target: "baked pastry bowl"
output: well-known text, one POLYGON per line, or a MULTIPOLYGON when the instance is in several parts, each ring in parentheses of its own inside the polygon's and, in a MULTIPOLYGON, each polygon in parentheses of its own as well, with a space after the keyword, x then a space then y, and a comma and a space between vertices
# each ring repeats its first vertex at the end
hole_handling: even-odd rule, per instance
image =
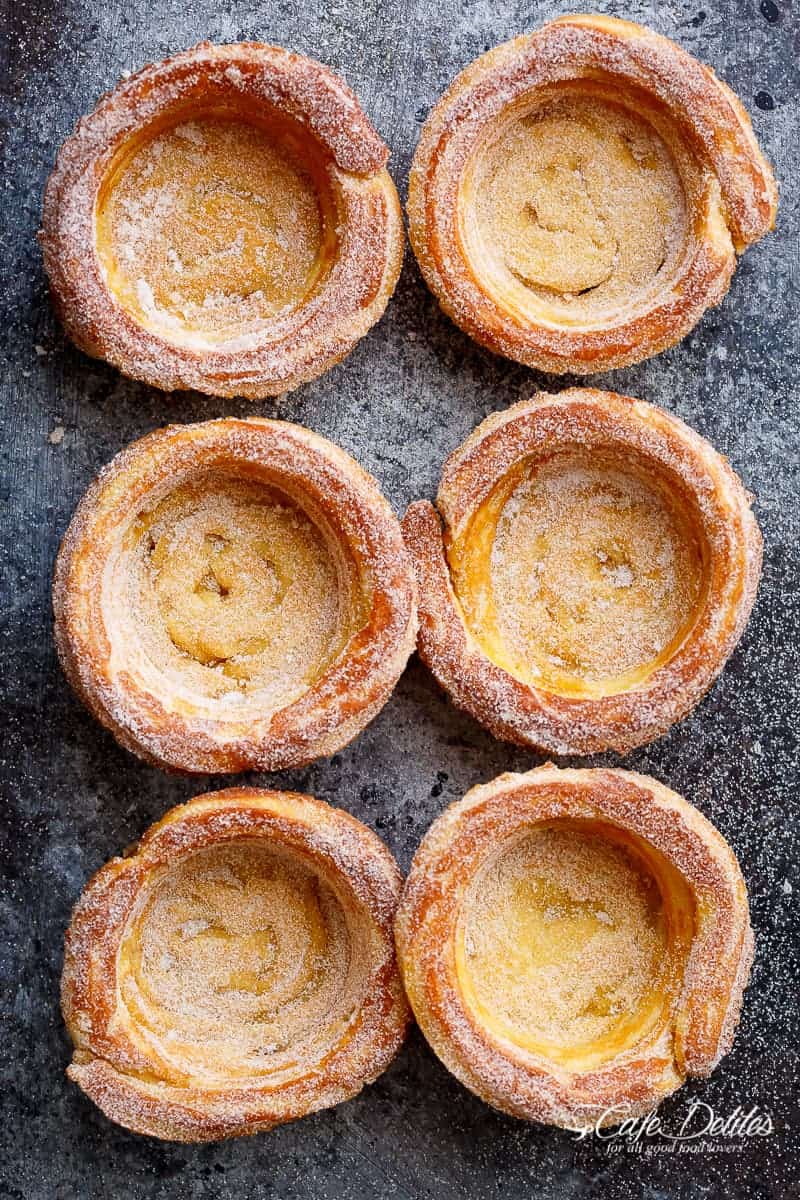
POLYGON ((177 1141, 207 1141, 257 1132, 351 1098, 384 1070, 403 1042, 409 1014, 396 966, 392 926, 402 880, 396 864, 379 838, 356 819, 308 796, 253 789, 231 789, 200 797, 167 813, 124 858, 114 858, 91 879, 76 906, 66 938, 61 1007, 76 1050, 68 1074, 111 1120, 137 1132, 177 1141))
POLYGON ((77 127, 60 152, 45 193, 41 239, 55 307, 70 337, 87 353, 111 362, 126 374, 163 389, 193 388, 218 396, 266 397, 286 391, 316 376, 344 357, 382 314, 399 276, 403 244, 402 220, 395 188, 386 170, 387 150, 342 79, 314 60, 257 42, 218 46, 204 43, 122 80, 77 127))
POLYGON ((742 104, 712 72, 670 41, 632 23, 603 15, 563 17, 484 54, 461 73, 432 111, 422 132, 410 175, 408 211, 412 244, 424 277, 446 313, 471 337, 495 352, 547 372, 587 374, 640 361, 678 342, 727 291, 738 254, 774 225, 777 191, 770 168, 761 154, 742 104))
POLYGON ((761 537, 744 488, 723 457, 680 420, 653 406, 608 392, 574 388, 553 396, 542 394, 486 419, 445 463, 435 509, 427 500, 410 505, 402 529, 419 574, 420 655, 453 700, 499 737, 557 754, 588 754, 609 749, 624 752, 660 736, 699 701, 731 655, 751 612, 761 568, 761 537))
POLYGON ((396 933, 401 971, 415 1017, 434 1051, 453 1074, 486 1102, 514 1116, 573 1129, 611 1125, 648 1112, 690 1076, 707 1076, 731 1046, 752 959, 752 941, 746 889, 734 853, 713 826, 690 804, 649 777, 617 770, 559 770, 549 765, 522 775, 503 775, 451 805, 429 830, 412 863, 397 918, 396 933))
POLYGON ((305 428, 280 421, 224 419, 160 430, 128 446, 103 471, 85 495, 64 538, 56 564, 53 592, 56 643, 67 678, 96 717, 129 749, 152 763, 187 772, 273 771, 335 753, 359 732, 386 702, 413 648, 416 628, 415 583, 397 519, 372 478, 345 452, 305 428))

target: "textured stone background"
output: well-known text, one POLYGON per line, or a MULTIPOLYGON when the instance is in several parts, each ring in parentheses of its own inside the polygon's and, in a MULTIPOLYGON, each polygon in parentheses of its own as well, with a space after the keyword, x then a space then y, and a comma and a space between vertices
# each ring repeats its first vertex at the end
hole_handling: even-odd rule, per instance
MULTIPOLYGON (((664 1120, 674 1128, 697 1096, 724 1114, 756 1103, 772 1111, 778 1132, 735 1153, 655 1157, 611 1156, 598 1144, 577 1146, 569 1135, 497 1116, 452 1080, 415 1033, 387 1075, 353 1102, 257 1138, 194 1149, 133 1136, 109 1123, 62 1075, 70 1053, 56 1002, 63 928, 88 875, 172 805, 225 781, 172 779, 123 752, 76 703, 58 670, 50 635, 49 582, 56 545, 87 482, 122 445, 163 423, 253 412, 253 405, 149 391, 67 346, 51 315, 36 240, 42 187, 60 141, 121 73, 201 40, 265 39, 316 56, 346 76, 392 149, 391 168, 402 192, 420 123, 447 81, 483 49, 569 9, 565 4, 454 0, 276 0, 272 3, 188 0, 11 0, 6 16, 0 106, 7 139, 2 198, 3 483, 4 692, 2 852, 8 880, 0 909, 0 966, 8 1019, 1 1046, 0 1195, 16 1200, 98 1197, 414 1198, 783 1197, 798 1195, 791 1094, 798 1082, 797 911, 798 545, 798 443, 795 386, 798 370, 798 18, 790 0, 682 0, 599 4, 600 9, 648 23, 712 64, 742 97, 783 186, 778 231, 745 255, 727 299, 676 350, 595 381, 675 410, 728 455, 755 495, 766 542, 765 573, 754 618, 731 664, 698 711, 659 743, 626 759, 681 791, 715 821, 741 857, 750 890, 759 950, 735 1049, 710 1081, 691 1084, 663 1107, 664 1120)), ((551 382, 475 348, 435 308, 410 255, 386 317, 342 365, 284 400, 255 406, 255 411, 303 422, 343 445, 376 475, 399 513, 413 497, 433 495, 442 460, 484 416, 551 382)), ((261 782, 307 790, 348 809, 378 830, 406 867, 422 833, 447 803, 504 769, 528 769, 537 759, 499 743, 452 708, 416 660, 381 715, 356 743, 330 761, 261 782)))

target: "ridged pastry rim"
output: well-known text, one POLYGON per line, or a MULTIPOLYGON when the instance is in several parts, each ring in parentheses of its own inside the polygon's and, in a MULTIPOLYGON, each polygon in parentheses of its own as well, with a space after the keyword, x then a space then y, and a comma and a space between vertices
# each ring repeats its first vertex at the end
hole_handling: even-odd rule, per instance
POLYGON ((341 448, 303 426, 261 418, 224 418, 192 425, 168 426, 126 446, 100 473, 83 497, 64 536, 56 562, 53 583, 54 635, 62 668, 79 698, 124 747, 153 764, 186 773, 276 771, 334 754, 359 733, 386 703, 414 648, 417 628, 415 578, 397 518, 373 478, 341 448), (248 734, 226 737, 223 723, 181 716, 143 689, 114 660, 100 605, 105 562, 121 531, 158 491, 207 467, 254 466, 267 479, 293 494, 309 490, 323 516, 330 513, 347 533, 350 550, 370 584, 371 601, 366 621, 317 681, 295 701, 260 720, 250 718, 248 734))
POLYGON ((258 398, 280 394, 318 376, 346 356, 383 313, 399 276, 405 240, 397 192, 385 166, 389 153, 347 85, 327 67, 307 57, 259 42, 218 45, 205 42, 161 62, 145 66, 102 97, 93 112, 81 119, 60 150, 45 190, 40 238, 55 309, 70 338, 89 355, 107 360, 128 376, 166 390, 193 388, 216 396, 258 398), (95 202, 108 165, 125 141, 174 109, 186 120, 210 90, 234 112, 238 104, 271 106, 295 120, 325 151, 331 188, 338 201, 339 253, 327 278, 306 303, 270 323, 269 330, 244 349, 198 350, 179 346, 140 325, 115 298, 105 280, 95 244, 95 202))
POLYGON ((754 602, 761 571, 762 537, 750 507, 751 498, 726 460, 710 444, 678 418, 653 405, 618 394, 577 387, 554 395, 540 393, 484 420, 444 464, 436 508, 428 501, 412 502, 402 521, 403 534, 415 565, 419 591, 419 654, 457 706, 467 711, 497 737, 557 755, 586 754, 612 749, 622 753, 660 737, 698 703, 718 676, 743 633, 754 602), (635 689, 594 699, 561 696, 526 684, 489 659, 468 628, 454 591, 444 549, 444 534, 457 535, 499 478, 527 457, 571 447, 587 448, 606 444, 621 452, 629 448, 678 478, 695 499, 712 554, 706 568, 707 596, 696 622, 675 654, 635 689))
POLYGON ((87 884, 73 912, 66 938, 61 993, 63 1015, 76 1050, 67 1073, 110 1119, 138 1133, 184 1142, 208 1141, 259 1132, 353 1097, 386 1069, 403 1042, 410 1017, 397 966, 392 925, 403 879, 393 857, 376 834, 351 815, 308 795, 251 788, 232 788, 200 796, 171 810, 147 831, 135 848, 105 864, 87 884), (317 1064, 311 1064, 296 1079, 270 1087, 210 1089, 199 1083, 176 1084, 152 1075, 153 1063, 126 1031, 117 998, 117 954, 128 919, 154 872, 199 849, 243 839, 262 839, 294 852, 352 893, 369 924, 375 951, 362 1007, 345 1043, 317 1064))
POLYGON ((549 763, 524 774, 505 774, 468 792, 434 822, 419 847, 406 880, 396 922, 398 954, 405 987, 418 1024, 441 1061, 466 1086, 492 1106, 519 1118, 577 1130, 646 1114, 689 1076, 708 1076, 732 1045, 754 952, 746 887, 734 852, 713 825, 687 801, 649 776, 617 769, 559 769, 549 763), (464 1004, 456 979, 452 947, 462 893, 482 859, 514 832, 552 819, 598 817, 651 843, 677 868, 695 895, 703 895, 703 920, 692 941, 668 1047, 658 1044, 586 1073, 555 1070, 546 1060, 491 1037, 464 1004))
POLYGON ((748 115, 737 97, 711 70, 668 39, 632 22, 601 15, 564 16, 483 54, 460 73, 427 117, 412 164, 407 205, 410 240, 425 280, 447 315, 476 341, 499 354, 547 372, 589 374, 638 362, 676 344, 700 319, 705 309, 720 302, 729 287, 738 254, 774 227, 778 191, 771 168, 760 151, 748 115), (664 296, 649 309, 599 329, 582 330, 518 320, 481 286, 466 258, 459 227, 459 184, 482 134, 510 104, 546 85, 578 79, 610 80, 613 89, 632 85, 645 91, 677 121, 717 177, 724 218, 721 223, 715 198, 705 195, 693 217, 700 233, 695 253, 664 296))

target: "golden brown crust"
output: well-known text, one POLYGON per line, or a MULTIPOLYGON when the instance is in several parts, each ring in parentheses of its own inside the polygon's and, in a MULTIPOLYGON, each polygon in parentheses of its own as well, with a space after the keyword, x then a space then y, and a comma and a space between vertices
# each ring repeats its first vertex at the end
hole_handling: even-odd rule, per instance
POLYGON ((352 1097, 385 1069, 403 1042, 408 1021, 408 1008, 398 976, 392 930, 402 879, 391 854, 376 835, 350 815, 308 796, 245 788, 234 788, 200 797, 171 811, 147 832, 133 852, 110 861, 90 881, 77 904, 66 937, 61 1006, 76 1049, 68 1074, 112 1120, 137 1132, 179 1141, 205 1141, 258 1132, 352 1097), (277 850, 306 869, 310 866, 325 886, 337 893, 347 914, 352 955, 361 962, 360 991, 354 1011, 344 1020, 339 1037, 315 1057, 298 1045, 294 1062, 270 1069, 270 1050, 264 1049, 264 1069, 252 1067, 252 1073, 231 1070, 231 1079, 212 1077, 208 1067, 194 1070, 180 1059, 182 1029, 160 1038, 139 1022, 122 989, 120 948, 149 893, 165 873, 214 848, 239 846, 277 850))
POLYGON ((606 16, 584 15, 561 18, 488 52, 462 71, 433 110, 423 128, 410 175, 408 210, 411 242, 426 281, 447 314, 473 338, 495 352, 547 372, 587 374, 638 362, 676 343, 726 294, 739 252, 774 227, 778 192, 770 167, 761 154, 747 114, 734 94, 707 68, 669 40, 635 24, 606 16), (649 119, 680 156, 689 155, 681 171, 689 209, 685 243, 664 281, 632 301, 592 322, 563 321, 555 311, 540 319, 491 292, 485 272, 471 263, 465 242, 473 218, 466 181, 470 164, 508 114, 548 101, 566 86, 649 119))
POLYGON ((448 1069, 488 1103, 515 1116, 571 1128, 615 1123, 651 1110, 690 1075, 707 1076, 731 1047, 752 959, 752 939, 746 889, 734 853, 714 827, 685 800, 649 777, 619 770, 561 770, 549 765, 522 775, 507 774, 472 790, 434 823, 417 852, 405 886, 396 925, 399 962, 413 1011, 427 1039, 448 1069), (634 836, 661 855, 687 884, 695 905, 691 942, 666 1025, 659 1025, 617 1058, 589 1071, 557 1069, 547 1059, 493 1035, 465 1004, 453 947, 468 885, 483 862, 520 832, 558 822, 599 822, 634 836))
POLYGON ((274 771, 333 754, 358 734, 387 701, 414 645, 416 633, 416 592, 413 572, 396 517, 372 478, 343 450, 299 425, 257 418, 245 420, 227 419, 161 429, 128 446, 102 471, 83 498, 62 543, 55 570, 53 589, 56 643, 65 674, 84 703, 127 749, 158 765, 186 772, 274 771), (271 703, 256 689, 244 708, 204 694, 202 686, 177 687, 169 673, 156 666, 131 617, 130 556, 124 548, 160 502, 188 482, 207 477, 249 481, 250 485, 277 489, 320 527, 343 565, 338 573, 339 607, 345 614, 334 650, 308 686, 299 684, 288 702, 271 703))
POLYGON ((73 135, 63 144, 46 189, 40 238, 56 310, 70 337, 89 355, 106 359, 127 375, 166 390, 195 388, 213 395, 258 398, 283 393, 315 377, 342 359, 382 314, 399 276, 403 249, 402 219, 395 188, 385 166, 388 152, 348 87, 333 72, 315 61, 279 48, 256 42, 219 46, 204 42, 161 63, 146 66, 102 97, 93 113, 80 120, 73 135), (127 145, 152 126, 159 128, 172 119, 186 121, 209 109, 255 121, 273 112, 292 123, 322 159, 335 212, 337 249, 325 279, 299 307, 277 317, 264 329, 226 347, 200 349, 182 346, 142 326, 113 295, 97 251, 95 213, 101 186, 110 166, 127 145))
POLYGON ((403 520, 403 533, 416 567, 420 597, 419 654, 456 704, 489 728, 495 736, 557 754, 588 754, 609 749, 625 752, 660 736, 699 702, 723 667, 742 634, 753 605, 761 569, 762 541, 746 492, 725 459, 679 419, 651 405, 616 394, 589 389, 571 389, 554 396, 541 393, 485 420, 445 464, 436 509, 427 501, 412 503, 403 520), (705 595, 694 623, 671 655, 632 689, 593 697, 562 696, 519 679, 490 658, 470 630, 454 588, 444 548, 460 536, 496 486, 515 466, 576 448, 592 457, 611 451, 618 456, 635 455, 654 473, 663 472, 667 481, 694 506, 707 553, 703 566, 705 595))

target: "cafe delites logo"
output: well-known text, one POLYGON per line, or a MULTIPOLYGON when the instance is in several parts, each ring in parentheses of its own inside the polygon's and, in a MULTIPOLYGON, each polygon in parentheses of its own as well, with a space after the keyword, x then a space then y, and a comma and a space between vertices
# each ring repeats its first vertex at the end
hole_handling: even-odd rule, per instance
POLYGON ((700 1100, 691 1100, 682 1120, 673 1116, 669 1122, 654 1112, 635 1118, 629 1117, 613 1125, 616 1109, 610 1107, 594 1123, 573 1129, 577 1141, 582 1142, 592 1138, 603 1144, 609 1153, 626 1153, 646 1155, 672 1153, 691 1154, 736 1153, 752 1140, 769 1137, 775 1130, 771 1114, 757 1105, 746 1108, 740 1105, 727 1115, 718 1114, 710 1104, 700 1100))

